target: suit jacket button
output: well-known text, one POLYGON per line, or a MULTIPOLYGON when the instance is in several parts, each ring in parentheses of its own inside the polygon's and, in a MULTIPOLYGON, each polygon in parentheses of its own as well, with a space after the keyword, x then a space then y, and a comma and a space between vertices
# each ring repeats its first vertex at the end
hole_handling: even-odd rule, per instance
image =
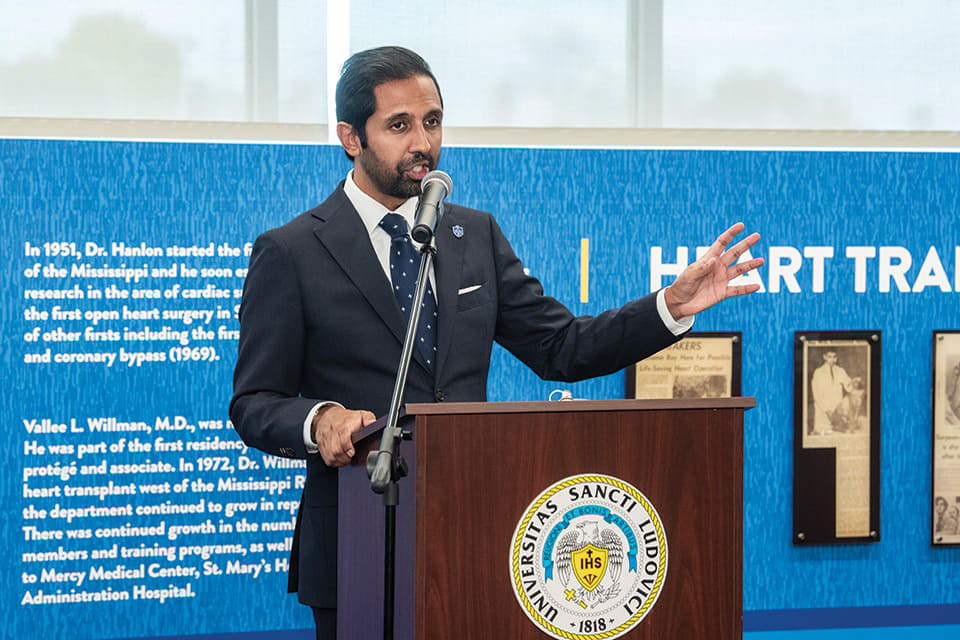
POLYGON ((438 402, 443 402, 445 398, 445 396, 442 390, 438 388, 435 393, 435 401, 438 402))

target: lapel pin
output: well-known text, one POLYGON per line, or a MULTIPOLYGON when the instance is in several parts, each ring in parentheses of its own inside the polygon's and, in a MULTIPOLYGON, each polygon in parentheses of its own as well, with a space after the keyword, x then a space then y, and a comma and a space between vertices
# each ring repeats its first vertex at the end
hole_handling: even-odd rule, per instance
POLYGON ((460 225, 454 225, 452 228, 452 232, 455 237, 459 239, 463 237, 464 233, 464 228, 460 225))

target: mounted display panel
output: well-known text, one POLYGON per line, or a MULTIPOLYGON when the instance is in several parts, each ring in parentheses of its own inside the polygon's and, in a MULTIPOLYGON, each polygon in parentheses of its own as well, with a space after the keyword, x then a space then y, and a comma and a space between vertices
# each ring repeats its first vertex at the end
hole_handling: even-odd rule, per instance
POLYGON ((795 371, 794 394, 794 516, 793 540, 796 545, 872 542, 880 540, 880 449, 881 331, 839 331, 835 332, 796 332, 794 342, 795 371))
POLYGON ((960 330, 938 330, 933 332, 932 467, 932 540, 933 545, 960 545, 960 330))
POLYGON ((684 398, 734 397, 741 395, 741 351, 742 337, 740 332, 688 333, 682 340, 631 366, 626 369, 625 397, 639 399, 684 398))

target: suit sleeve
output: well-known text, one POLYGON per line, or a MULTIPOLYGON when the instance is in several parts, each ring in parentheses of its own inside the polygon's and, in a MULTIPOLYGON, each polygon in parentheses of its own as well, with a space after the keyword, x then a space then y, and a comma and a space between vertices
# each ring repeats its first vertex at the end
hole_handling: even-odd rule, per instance
POLYGON ((288 249, 281 241, 265 233, 254 243, 239 313, 240 327, 237 364, 234 373, 234 394, 230 404, 230 416, 235 428, 245 443, 260 450, 285 457, 307 457, 303 434, 304 419, 318 401, 299 396, 303 365, 305 333, 300 283, 288 249))
POLYGON ((491 218, 492 244, 498 279, 498 314, 495 339, 542 378, 547 380, 574 381, 613 373, 666 347, 679 340, 663 323, 656 308, 656 292, 599 315, 575 317, 564 305, 554 298, 545 295, 539 281, 523 272, 523 266, 495 221, 491 218))

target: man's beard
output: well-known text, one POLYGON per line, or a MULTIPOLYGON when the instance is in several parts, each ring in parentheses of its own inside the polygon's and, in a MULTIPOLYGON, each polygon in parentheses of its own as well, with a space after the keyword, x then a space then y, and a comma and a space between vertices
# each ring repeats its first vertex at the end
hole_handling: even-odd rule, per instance
POLYGON ((378 191, 387 196, 399 198, 408 198, 420 195, 421 191, 421 182, 406 177, 406 171, 416 165, 426 163, 429 170, 435 169, 436 163, 433 157, 427 154, 417 153, 410 159, 398 164, 392 168, 385 164, 369 145, 357 158, 366 174, 374 184, 378 191))

